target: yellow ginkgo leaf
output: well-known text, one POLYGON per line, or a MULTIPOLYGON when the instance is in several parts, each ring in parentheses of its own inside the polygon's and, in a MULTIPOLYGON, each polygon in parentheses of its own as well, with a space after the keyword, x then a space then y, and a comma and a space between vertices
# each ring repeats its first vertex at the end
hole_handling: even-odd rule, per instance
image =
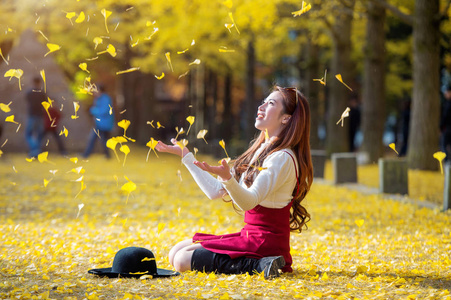
POLYGON ((116 75, 118 75, 132 72, 137 71, 141 68, 138 67, 135 67, 131 68, 124 70, 116 72, 116 75))
POLYGON ((48 109, 52 106, 52 102, 50 98, 48 98, 48 101, 44 101, 41 103, 45 110, 47 114, 50 121, 52 121, 52 119, 48 109))
POLYGON ((79 111, 80 106, 78 102, 73 102, 74 107, 74 111, 76 113, 73 115, 71 115, 71 119, 76 119, 80 117, 77 115, 78 109, 79 111))
POLYGON ((11 116, 6 117, 5 121, 8 122, 9 122, 16 124, 20 124, 14 120, 14 115, 9 115, 11 116))
POLYGON ((165 74, 163 71, 162 74, 159 76, 155 75, 155 76, 158 80, 162 80, 160 79, 164 78, 165 74))
POLYGON ((177 54, 182 54, 188 51, 189 49, 188 48, 182 51, 177 51, 177 54))
POLYGON ((73 157, 69 159, 70 161, 76 164, 77 162, 78 164, 78 158, 77 157, 73 157))
POLYGON ((82 208, 84 207, 84 204, 83 203, 78 205, 78 209, 77 218, 76 216, 77 220, 79 216, 82 208))
POLYGON ((119 123, 118 121, 118 126, 124 129, 124 134, 122 135, 126 136, 126 131, 128 128, 131 122, 128 120, 125 119, 121 120, 119 123))
POLYGON ((187 129, 187 134, 188 136, 191 127, 195 120, 195 117, 193 116, 188 116, 186 119, 189 123, 190 124, 188 130, 187 129))
POLYGON ((123 165, 125 166, 125 163, 127 156, 130 152, 130 148, 126 145, 120 145, 122 146, 118 149, 125 154, 123 165))
POLYGON ((70 172, 80 175, 80 174, 84 174, 85 172, 85 171, 81 165, 80 167, 74 168, 69 171, 68 170, 68 174, 70 172))
POLYGON ((24 159, 28 162, 33 162, 31 161, 35 160, 35 157, 30 157, 32 158, 26 158, 24 159))
POLYGON ((177 139, 179 135, 184 133, 185 132, 182 126, 179 131, 178 127, 174 128, 176 129, 177 134, 175 138, 177 141, 177 139))
POLYGON ((200 59, 196 59, 192 62, 188 64, 191 65, 195 64, 198 65, 202 62, 201 61, 200 59))
POLYGON ((85 190, 87 186, 85 185, 83 180, 83 176, 82 175, 81 180, 76 180, 80 182, 81 186, 80 185, 80 190, 74 198, 74 199, 78 197, 83 190, 85 190))
POLYGON ((302 6, 300 10, 293 12, 292 13, 294 17, 299 16, 307 12, 311 9, 311 4, 307 4, 306 2, 302 1, 302 6))
POLYGON ((4 75, 4 77, 10 77, 9 80, 10 80, 14 77, 16 77, 18 79, 19 87, 20 91, 21 89, 21 81, 20 83, 21 78, 23 75, 23 70, 21 69, 11 69, 7 71, 6 71, 4 75))
POLYGON ((100 37, 96 37, 93 39, 94 45, 95 43, 95 48, 93 49, 96 49, 98 45, 103 43, 103 39, 100 37))
POLYGON ((85 15, 83 11, 81 11, 79 15, 75 21, 77 23, 82 23, 85 19, 85 15))
POLYGON ((123 185, 122 184, 121 190, 124 191, 128 193, 126 203, 128 203, 129 196, 131 192, 135 191, 137 186, 136 185, 136 184, 131 181, 125 176, 124 176, 128 182, 123 185))
POLYGON ((12 101, 7 104, 1 103, 0 104, 0 110, 1 110, 6 113, 10 112, 11 110, 9 106, 11 105, 12 101))
POLYGON ((43 68, 41 71, 40 69, 40 74, 43 80, 44 84, 44 91, 46 94, 46 80, 45 71, 43 68))
POLYGON ((227 157, 228 159, 229 157, 225 147, 225 143, 224 140, 220 140, 222 141, 219 141, 219 145, 223 148, 227 157))
POLYGON ((233 1, 231 0, 227 0, 221 3, 225 4, 224 5, 230 9, 231 9, 233 5, 233 1))
POLYGON ((111 138, 107 140, 106 145, 109 148, 113 150, 118 160, 119 162, 120 160, 117 153, 115 149, 118 142, 112 138, 111 138))
POLYGON ((433 153, 433 157, 438 160, 440 164, 441 174, 443 174, 443 168, 442 161, 446 158, 446 154, 444 152, 440 151, 433 153))
POLYGON ((157 123, 157 129, 161 128, 165 128, 165 126, 163 126, 158 120, 157 123))
POLYGON ((318 81, 325 86, 326 86, 326 80, 327 72, 327 68, 325 71, 324 77, 323 77, 320 79, 313 79, 313 81, 318 81))
POLYGON ((223 48, 221 48, 220 47, 219 52, 224 53, 230 52, 228 53, 232 52, 235 52, 235 50, 223 48))
POLYGON ((198 151, 198 148, 194 147, 193 149, 194 153, 194 155, 195 157, 198 151))
POLYGON ((224 24, 226 28, 227 28, 230 33, 231 33, 231 30, 230 29, 235 25, 233 24, 228 23, 224 24))
POLYGON ((221 159, 218 161, 218 165, 219 163, 221 165, 223 160, 225 160, 228 164, 231 160, 231 158, 230 157, 226 157, 226 158, 221 159))
POLYGON ((47 46, 49 50, 44 56, 45 57, 49 54, 56 51, 60 50, 62 48, 59 45, 50 43, 47 43, 47 46))
POLYGON ((153 150, 156 156, 158 157, 158 155, 156 151, 155 152, 155 148, 158 143, 159 142, 151 137, 149 142, 145 145, 150 148, 147 154, 146 163, 148 160, 148 158, 151 150, 153 150))
POLYGON ((105 21, 105 27, 108 34, 109 32, 107 24, 107 20, 108 18, 112 13, 112 12, 105 9, 103 9, 102 8, 101 13, 104 17, 105 21))
POLYGON ((59 135, 61 135, 59 136, 64 135, 66 138, 68 135, 68 131, 65 127, 64 125, 63 127, 63 131, 62 129, 59 135))
POLYGON ((389 146, 398 156, 399 154, 396 149, 395 144, 396 143, 390 143, 389 146))
POLYGON ((157 229, 157 234, 161 234, 160 233, 164 228, 166 224, 164 223, 159 223, 157 229))
POLYGON ((240 31, 239 31, 235 22, 233 16, 232 12, 229 12, 228 14, 238 34, 240 34, 240 31))
POLYGON ((67 17, 70 21, 73 26, 72 19, 73 18, 76 16, 76 13, 74 12, 67 12, 66 15, 66 19, 67 17))
POLYGON ((3 152, 4 151, 0 150, 0 158, 2 156, 3 152))
POLYGON ((201 129, 197 135, 198 140, 199 139, 203 139, 207 145, 208 143, 205 139, 205 135, 207 134, 208 130, 204 129, 202 131, 201 129))
POLYGON ((9 65, 9 63, 5 58, 3 55, 1 48, 0 51, 0 56, 6 64, 7 65, 9 65))
POLYGON ((360 220, 355 220, 355 224, 360 228, 364 223, 364 219, 358 219, 360 220))
POLYGON ((181 139, 183 140, 177 141, 177 145, 183 150, 183 148, 185 148, 187 146, 188 142, 189 141, 185 139, 181 139))
POLYGON ((54 163, 48 160, 48 152, 46 151, 47 152, 43 152, 39 154, 38 155, 38 160, 40 163, 47 162, 54 164, 54 163))
POLYGON ((342 114, 341 117, 337 122, 336 124, 338 125, 341 121, 341 125, 343 128, 344 122, 344 118, 348 117, 349 115, 350 109, 348 106, 342 114))
POLYGON ((165 56, 170 67, 172 72, 173 72, 173 68, 170 55, 170 52, 166 52, 165 55, 165 56))
POLYGON ((43 179, 44 185, 44 187, 47 187, 48 183, 53 179, 47 180, 48 179, 43 179))
POLYGON ((336 76, 335 74, 336 79, 340 81, 341 83, 351 91, 353 91, 346 83, 345 84, 342 78, 342 75, 341 74, 337 74, 336 76))
POLYGON ((90 72, 87 68, 87 63, 80 63, 79 66, 80 69, 88 73, 90 73, 90 72))
POLYGON ((125 143, 129 141, 123 136, 118 136, 110 138, 118 143, 125 143))

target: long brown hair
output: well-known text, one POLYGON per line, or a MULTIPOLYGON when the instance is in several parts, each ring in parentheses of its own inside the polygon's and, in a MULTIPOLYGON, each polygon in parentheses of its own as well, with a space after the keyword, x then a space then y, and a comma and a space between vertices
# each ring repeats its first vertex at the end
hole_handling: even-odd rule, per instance
POLYGON ((235 160, 233 170, 234 176, 238 181, 243 173, 245 173, 244 182, 249 187, 251 186, 255 177, 259 172, 264 160, 271 154, 277 151, 289 148, 293 151, 297 159, 299 173, 296 186, 293 192, 292 208, 290 212, 290 229, 294 231, 299 230, 299 233, 310 219, 310 215, 301 203, 310 189, 313 179, 313 169, 310 150, 310 113, 308 101, 301 92, 295 88, 283 88, 276 85, 273 90, 281 93, 283 100, 284 113, 291 115, 289 121, 283 128, 278 137, 274 140, 259 154, 257 159, 250 165, 252 158, 261 145, 265 140, 265 133, 262 131, 252 143, 248 150, 235 160))

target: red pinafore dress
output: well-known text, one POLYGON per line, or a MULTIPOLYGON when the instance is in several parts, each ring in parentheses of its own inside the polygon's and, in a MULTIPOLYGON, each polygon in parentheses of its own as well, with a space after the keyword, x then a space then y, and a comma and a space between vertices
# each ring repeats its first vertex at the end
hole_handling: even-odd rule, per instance
POLYGON ((258 205, 254 208, 245 212, 244 222, 247 224, 242 228, 240 232, 221 235, 217 235, 201 233, 196 233, 193 237, 193 242, 201 244, 203 248, 216 253, 225 254, 229 255, 232 259, 244 256, 254 258, 261 258, 271 256, 283 256, 285 260, 286 264, 282 269, 283 272, 292 272, 292 258, 290 252, 290 210, 292 203, 291 201, 288 205, 282 208, 269 208, 258 205))

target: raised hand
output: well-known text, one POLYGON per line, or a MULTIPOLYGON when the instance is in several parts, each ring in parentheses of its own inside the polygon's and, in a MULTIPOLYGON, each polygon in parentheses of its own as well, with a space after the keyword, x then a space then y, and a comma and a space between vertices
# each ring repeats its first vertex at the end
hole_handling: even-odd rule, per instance
POLYGON ((230 172, 230 168, 226 160, 224 159, 223 159, 220 166, 210 166, 208 163, 204 162, 195 161, 194 164, 203 170, 214 174, 218 176, 224 181, 230 180, 232 176, 230 172))
POLYGON ((175 139, 171 139, 171 143, 174 145, 169 145, 164 143, 160 141, 158 141, 158 143, 155 147, 156 150, 160 152, 164 152, 177 155, 181 157, 183 157, 190 152, 189 151, 185 146, 182 150, 178 144, 177 146, 177 140, 175 139))

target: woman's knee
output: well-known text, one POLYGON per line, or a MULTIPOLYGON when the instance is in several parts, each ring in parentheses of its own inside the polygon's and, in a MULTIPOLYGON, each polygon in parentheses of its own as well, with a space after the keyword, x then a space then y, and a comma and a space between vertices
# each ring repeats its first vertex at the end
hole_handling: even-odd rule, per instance
POLYGON ((170 264, 174 266, 174 258, 178 251, 192 244, 192 240, 190 239, 186 240, 185 240, 178 243, 171 249, 168 256, 169 256, 169 260, 170 264))
POLYGON ((187 250, 183 249, 178 251, 175 255, 173 259, 173 265, 175 269, 179 272, 190 271, 191 269, 191 259, 193 254, 193 250, 187 250))

